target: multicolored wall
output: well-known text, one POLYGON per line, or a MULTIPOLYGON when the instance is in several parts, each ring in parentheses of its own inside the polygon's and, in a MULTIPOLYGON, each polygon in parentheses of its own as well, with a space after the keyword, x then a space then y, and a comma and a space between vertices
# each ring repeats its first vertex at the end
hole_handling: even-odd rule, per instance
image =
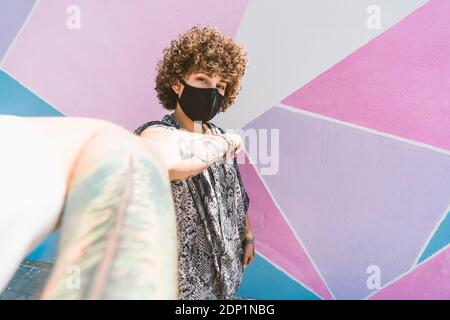
MULTIPOLYGON (((164 113, 154 94, 155 65, 170 40, 193 25, 214 25, 233 36, 248 49, 250 64, 237 102, 227 113, 219 116, 215 122, 223 127, 257 133, 258 144, 267 142, 266 150, 254 152, 248 148, 240 170, 251 200, 249 213, 256 239, 257 259, 246 269, 239 295, 260 299, 450 299, 450 25, 448 21, 450 0, 347 0, 345 6, 334 0, 295 0, 174 1, 135 0, 132 4, 119 0, 0 0, 0 113, 36 116, 79 116, 105 119, 133 129, 148 119, 159 119, 164 113), (268 156, 275 165, 268 169, 268 156)), ((53 260, 57 237, 55 233, 29 256, 34 259, 53 260)))

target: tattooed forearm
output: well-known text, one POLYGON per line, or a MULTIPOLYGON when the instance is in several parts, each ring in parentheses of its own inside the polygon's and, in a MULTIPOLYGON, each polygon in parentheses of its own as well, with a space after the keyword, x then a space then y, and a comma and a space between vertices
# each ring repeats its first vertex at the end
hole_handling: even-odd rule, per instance
POLYGON ((51 276, 42 295, 43 299, 175 299, 177 292, 176 279, 177 275, 176 228, 173 204, 167 173, 158 164, 153 150, 142 140, 125 132, 116 132, 104 131, 95 136, 82 151, 74 168, 73 177, 67 197, 61 224, 61 238, 57 260, 51 276), (74 279, 78 274, 72 270, 79 270, 80 279, 74 279), (75 284, 79 280, 79 287, 75 284))

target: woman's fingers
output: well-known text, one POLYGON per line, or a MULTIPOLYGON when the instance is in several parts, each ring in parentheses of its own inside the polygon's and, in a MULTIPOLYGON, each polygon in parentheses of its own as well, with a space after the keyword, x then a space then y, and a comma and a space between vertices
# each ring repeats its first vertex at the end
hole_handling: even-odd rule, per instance
POLYGON ((223 134, 223 135, 231 145, 231 148, 232 150, 234 156, 242 150, 242 140, 240 136, 236 134, 228 133, 223 134))
POLYGON ((242 143, 240 143, 236 148, 235 154, 237 155, 242 149, 242 143))
POLYGON ((246 257, 245 260, 244 264, 246 265, 250 265, 253 261, 254 259, 253 255, 250 255, 246 257))
POLYGON ((244 250, 244 254, 243 263, 244 265, 248 265, 252 263, 254 259, 254 255, 253 246, 254 245, 250 244, 246 246, 244 250))
POLYGON ((247 265, 248 264, 249 265, 253 262, 254 258, 254 256, 253 251, 249 257, 247 265))

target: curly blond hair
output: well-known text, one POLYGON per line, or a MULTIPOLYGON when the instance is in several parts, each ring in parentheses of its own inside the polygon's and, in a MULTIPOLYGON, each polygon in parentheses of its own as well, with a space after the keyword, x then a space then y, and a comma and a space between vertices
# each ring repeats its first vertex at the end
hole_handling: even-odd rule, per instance
POLYGON ((224 100, 220 110, 222 113, 234 102, 241 88, 240 81, 247 67, 247 54, 244 48, 233 41, 231 37, 221 32, 215 27, 201 27, 195 26, 184 33, 180 34, 176 40, 171 41, 170 46, 163 50, 163 58, 158 62, 157 67, 156 85, 155 89, 159 100, 163 107, 169 110, 175 110, 177 102, 176 95, 172 88, 172 86, 178 78, 197 72, 201 72, 211 76, 216 75, 220 76, 227 81, 224 100))

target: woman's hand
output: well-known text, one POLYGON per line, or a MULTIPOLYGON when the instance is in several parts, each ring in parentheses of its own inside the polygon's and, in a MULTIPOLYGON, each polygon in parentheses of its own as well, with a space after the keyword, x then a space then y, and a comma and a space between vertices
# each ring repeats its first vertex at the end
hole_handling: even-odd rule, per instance
POLYGON ((183 179, 199 174, 215 161, 220 160, 227 156, 234 157, 242 148, 242 142, 240 136, 236 134, 210 135, 189 132, 181 130, 172 129, 157 127, 150 127, 143 131, 140 136, 152 144, 153 149, 158 151, 163 165, 167 168, 170 180, 183 179))
POLYGON ((231 152, 233 156, 236 156, 242 149, 242 141, 241 137, 238 134, 226 133, 222 135, 227 141, 230 145, 231 152))
POLYGON ((255 250, 254 239, 249 237, 247 237, 244 239, 243 246, 244 250, 243 265, 244 267, 251 264, 253 262, 255 254, 255 250))

